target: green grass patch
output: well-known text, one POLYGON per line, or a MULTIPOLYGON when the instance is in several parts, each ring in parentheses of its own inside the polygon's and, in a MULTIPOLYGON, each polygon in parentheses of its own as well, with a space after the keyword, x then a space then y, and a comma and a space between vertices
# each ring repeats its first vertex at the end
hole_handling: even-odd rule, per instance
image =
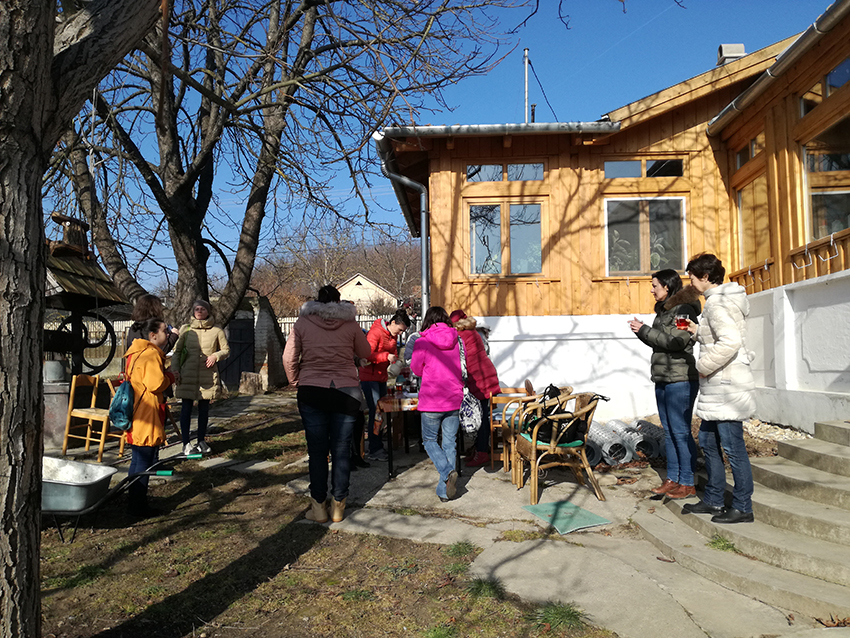
POLYGON ((476 578, 467 585, 466 590, 468 594, 474 598, 491 598, 499 600, 504 599, 506 594, 504 586, 499 579, 493 578, 484 579, 482 578, 476 578))
POLYGON ((522 542, 530 540, 537 540, 547 538, 548 534, 537 531, 517 530, 506 530, 501 535, 501 539, 510 542, 522 542))
POLYGON ((477 550, 474 544, 468 541, 461 541, 453 544, 444 550, 446 555, 453 558, 461 558, 472 554, 477 550))
POLYGON ((427 629, 423 634, 423 638, 454 638, 458 635, 457 630, 454 626, 439 626, 427 629))
POLYGON ((360 589, 346 591, 342 595, 342 600, 347 601, 357 601, 374 600, 376 597, 374 593, 368 590, 360 589))
POLYGON ((465 574, 469 568, 469 564, 461 562, 454 562, 456 563, 451 563, 445 566, 445 570, 447 574, 452 576, 465 574))
POLYGON ((529 620, 535 624, 537 628, 544 628, 553 629, 561 627, 568 629, 577 629, 582 628, 587 625, 587 617, 583 611, 571 603, 558 603, 550 602, 529 613, 529 620))
POLYGON ((394 513, 405 516, 415 516, 421 513, 416 510, 412 508, 403 507, 405 508, 400 508, 392 510, 394 513))
POLYGON ((402 577, 414 574, 419 571, 419 566, 414 563, 407 563, 409 564, 390 566, 382 568, 383 572, 390 574, 393 580, 396 580, 402 577))
POLYGON ((710 541, 705 544, 711 548, 716 550, 729 552, 740 553, 732 541, 729 540, 719 534, 715 534, 710 541))
POLYGON ((44 584, 47 588, 73 588, 83 586, 93 582, 109 571, 99 566, 87 565, 82 565, 71 576, 59 576, 47 579, 44 584))

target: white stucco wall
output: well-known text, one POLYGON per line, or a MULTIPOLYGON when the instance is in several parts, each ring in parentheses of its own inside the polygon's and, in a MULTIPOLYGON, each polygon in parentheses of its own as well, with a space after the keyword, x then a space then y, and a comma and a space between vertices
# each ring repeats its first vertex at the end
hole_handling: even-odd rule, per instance
MULTIPOLYGON (((813 432, 815 421, 850 419, 850 275, 848 271, 749 295, 751 309, 748 321, 747 345, 754 353, 753 370, 757 387, 757 418, 813 432)), ((576 391, 593 391, 610 397, 612 401, 598 405, 597 420, 630 419, 656 413, 654 388, 649 378, 651 350, 635 337, 626 322, 634 315, 606 315, 602 316, 516 317, 484 317, 493 330, 490 339, 491 355, 503 385, 520 387, 526 377, 539 389, 550 383, 574 386, 576 391)), ((651 323, 653 315, 637 315, 646 322, 651 323)))

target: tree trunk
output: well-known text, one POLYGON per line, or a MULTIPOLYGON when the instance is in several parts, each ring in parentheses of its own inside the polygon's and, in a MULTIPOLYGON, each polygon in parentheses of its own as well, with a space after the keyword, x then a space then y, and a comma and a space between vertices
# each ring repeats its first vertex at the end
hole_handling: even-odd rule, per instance
POLYGON ((158 0, 94 0, 56 31, 56 2, 51 0, 4 0, 0 5, 0 163, 0 517, 0 638, 39 638, 41 634, 39 554, 43 404, 42 364, 45 270, 45 243, 42 223, 41 188, 47 157, 95 84, 129 51, 157 19, 158 0))

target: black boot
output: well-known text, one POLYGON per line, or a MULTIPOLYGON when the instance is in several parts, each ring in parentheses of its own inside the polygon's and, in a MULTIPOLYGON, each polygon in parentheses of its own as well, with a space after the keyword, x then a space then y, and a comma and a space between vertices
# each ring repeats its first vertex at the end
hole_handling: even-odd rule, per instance
POLYGON ((685 504, 682 508, 682 513, 685 514, 689 513, 694 514, 706 514, 719 515, 724 512, 725 508, 721 506, 714 506, 708 505, 703 501, 701 500, 697 503, 691 503, 685 504))
POLYGON ((713 516, 711 520, 714 523, 727 524, 745 522, 754 522, 754 516, 752 512, 746 513, 733 508, 728 508, 723 513, 713 516))
POLYGON ((128 513, 135 518, 147 518, 160 515, 160 511, 149 506, 147 496, 147 486, 137 480, 128 487, 128 513))

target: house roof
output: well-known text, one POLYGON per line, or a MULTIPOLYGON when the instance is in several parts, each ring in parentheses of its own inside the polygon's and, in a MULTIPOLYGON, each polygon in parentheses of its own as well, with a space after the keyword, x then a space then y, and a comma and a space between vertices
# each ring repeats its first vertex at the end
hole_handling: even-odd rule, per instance
POLYGON ((343 288, 345 286, 356 279, 360 278, 368 282, 392 299, 397 299, 396 295, 389 291, 373 280, 358 272, 354 275, 336 286, 337 289, 343 288))
POLYGON ((49 254, 46 262, 47 274, 46 289, 45 293, 48 307, 75 310, 88 310, 93 308, 128 303, 127 299, 115 286, 112 281, 92 257, 60 256, 49 254))

